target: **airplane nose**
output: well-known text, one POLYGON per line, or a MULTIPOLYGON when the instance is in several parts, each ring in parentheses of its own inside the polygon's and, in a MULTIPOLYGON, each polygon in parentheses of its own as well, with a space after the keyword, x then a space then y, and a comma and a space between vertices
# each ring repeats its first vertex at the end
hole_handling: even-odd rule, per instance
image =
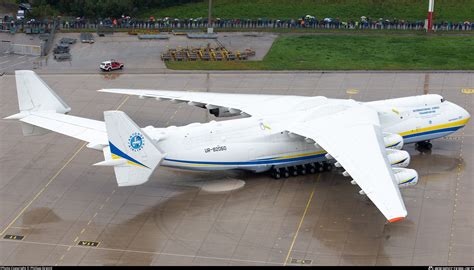
POLYGON ((468 111, 461 107, 462 111, 462 115, 463 119, 467 119, 469 120, 465 123, 468 124, 466 123, 470 120, 471 116, 468 111))

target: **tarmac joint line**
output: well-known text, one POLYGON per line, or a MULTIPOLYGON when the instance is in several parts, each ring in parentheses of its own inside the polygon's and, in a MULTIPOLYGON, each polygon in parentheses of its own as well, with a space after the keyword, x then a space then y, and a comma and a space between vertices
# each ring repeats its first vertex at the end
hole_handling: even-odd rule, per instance
MULTIPOLYGON (((59 175, 72 161, 87 144, 87 142, 86 142, 82 144, 82 145, 66 162, 50 179, 43 188, 40 189, 40 190, 29 202, 17 215, 0 233, 0 235, 4 235, 19 218, 32 204, 46 189, 59 175)), ((124 99, 119 105, 115 110, 119 110, 128 100, 130 96, 128 96, 124 98, 124 99)))
MULTIPOLYGON (((299 223, 296 231, 289 249, 285 260, 283 265, 286 266, 290 257, 292 250, 297 238, 299 232, 303 223, 303 222, 308 210, 315 192, 315 188, 313 185, 313 188, 309 198, 306 204, 306 206, 302 216, 299 223)), ((318 181, 321 175, 319 173, 316 181, 318 181)))

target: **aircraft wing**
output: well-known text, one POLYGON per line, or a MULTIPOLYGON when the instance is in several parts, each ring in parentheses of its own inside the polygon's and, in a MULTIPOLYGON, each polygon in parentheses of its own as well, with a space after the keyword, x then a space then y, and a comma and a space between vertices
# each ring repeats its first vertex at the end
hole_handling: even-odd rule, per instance
POLYGON ((142 98, 153 98, 159 100, 167 100, 176 103, 182 103, 208 109, 221 108, 229 110, 233 113, 240 113, 244 115, 267 115, 273 112, 282 112, 291 110, 292 105, 296 105, 310 97, 298 96, 269 95, 247 94, 216 93, 208 92, 176 91, 164 90, 108 89, 103 89, 98 91, 102 92, 140 96, 142 98))
POLYGON ((106 130, 104 122, 95 120, 49 112, 33 112, 18 119, 22 122, 49 130, 84 141, 89 142, 91 146, 98 145, 107 146, 108 142, 106 130))
POLYGON ((302 119, 298 119, 289 124, 285 130, 313 140, 323 148, 333 157, 337 160, 390 222, 398 221, 406 217, 407 212, 392 170, 387 157, 377 113, 371 109, 359 104, 354 104, 338 111, 338 112, 320 118, 315 110, 312 115, 305 115, 302 119))

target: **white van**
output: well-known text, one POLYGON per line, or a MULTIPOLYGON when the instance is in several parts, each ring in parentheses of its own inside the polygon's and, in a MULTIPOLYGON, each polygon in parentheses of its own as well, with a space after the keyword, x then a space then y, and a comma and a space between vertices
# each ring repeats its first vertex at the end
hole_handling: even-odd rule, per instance
POLYGON ((25 10, 18 10, 16 18, 18 20, 23 20, 25 17, 25 10))

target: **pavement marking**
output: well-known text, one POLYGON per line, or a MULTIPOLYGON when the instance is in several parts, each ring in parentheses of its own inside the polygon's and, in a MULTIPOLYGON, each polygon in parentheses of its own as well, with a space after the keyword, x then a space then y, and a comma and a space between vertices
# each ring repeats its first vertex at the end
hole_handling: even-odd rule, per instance
POLYGON ((22 235, 7 235, 9 234, 5 235, 3 238, 5 239, 12 240, 23 240, 24 238, 24 236, 22 235))
POLYGON ((0 63, 1 64, 7 63, 11 61, 8 60, 7 61, 1 62, 0 63))
MULTIPOLYGON (((100 242, 88 241, 86 241, 82 240, 78 242, 79 239, 79 235, 81 235, 85 232, 87 227, 91 224, 92 220, 98 215, 98 212, 95 212, 95 214, 89 220, 86 225, 82 228, 80 232, 75 238, 73 242, 73 243, 77 243, 78 246, 96 247, 98 246, 100 242)), ((126 96, 122 102, 116 108, 116 110, 119 110, 125 103, 130 97, 131 96, 126 96)), ((71 247, 70 245, 66 251, 55 265, 56 266, 61 262, 66 254, 70 251, 71 247)), ((108 196, 105 202, 107 202, 110 200, 110 196, 108 196)), ((105 203, 101 205, 99 210, 100 210, 104 207, 105 203)), ((111 194, 112 195, 117 191, 114 189, 111 194)))
MULTIPOLYGON (((291 253, 296 240, 299 232, 303 223, 305 217, 311 203, 315 190, 315 185, 313 185, 313 187, 312 191, 308 200, 304 211, 297 228, 296 232, 294 236, 283 265, 286 266, 291 253)), ((320 177, 321 177, 321 173, 319 173, 317 178, 315 182, 319 181, 320 177)))
POLYGON ((51 183, 55 179, 78 154, 87 144, 87 142, 82 144, 82 145, 67 161, 57 172, 54 176, 50 178, 50 179, 47 183, 33 198, 19 213, 10 223, 0 234, 1 235, 3 235, 18 219, 34 201, 42 194, 51 183))
POLYGON ((346 92, 346 93, 351 95, 358 94, 359 92, 359 90, 358 89, 350 88, 351 89, 347 89, 346 92))
POLYGON ((474 88, 464 88, 460 91, 464 94, 474 94, 474 88))
MULTIPOLYGON (((98 215, 98 212, 95 212, 95 214, 89 220, 86 226, 84 226, 80 232, 76 237, 73 242, 73 243, 77 243, 78 246, 84 246, 93 247, 97 247, 100 243, 101 242, 93 241, 82 240, 78 242, 79 239, 79 235, 81 235, 85 232, 87 227, 91 224, 92 220, 98 215)), ((61 262, 63 257, 68 253, 71 248, 71 245, 62 256, 58 263, 54 264, 57 265, 61 262)), ((116 190, 114 189, 112 192, 112 194, 114 194, 116 190)), ((101 209, 103 208, 104 204, 102 204, 100 208, 101 209)), ((110 197, 109 195, 108 200, 110 197)))
POLYGON ((28 230, 31 228, 29 227, 15 226, 13 226, 9 228, 14 229, 28 230))
POLYGON ((81 246, 96 247, 100 244, 100 242, 92 241, 87 241, 81 240, 83 241, 79 241, 78 245, 81 246))
POLYGON ((130 97, 131 96, 126 96, 124 99, 116 109, 117 110, 118 110, 127 102, 130 97))
MULTIPOLYGON (((276 265, 284 265, 281 263, 259 261, 239 259, 228 258, 216 257, 207 256, 191 255, 182 254, 168 253, 161 252, 145 251, 136 250, 122 249, 111 248, 99 247, 94 248, 100 250, 112 251, 125 252, 144 254, 163 255, 168 256, 185 257, 192 258, 213 259, 217 260, 230 261, 253 263, 267 264, 276 265)), ((66 247, 69 249, 73 247, 78 248, 85 248, 89 249, 89 246, 81 246, 77 245, 73 246, 65 244, 51 243, 44 242, 28 241, 22 241, 23 243, 32 244, 36 244, 53 246, 66 247)), ((0 239, 0 242, 4 241, 5 242, 11 242, 15 240, 0 239)))
MULTIPOLYGON (((457 167, 456 179, 455 184, 456 182, 455 197, 453 207, 453 212, 452 216, 449 245, 448 257, 447 264, 451 264, 452 249, 454 244, 454 230, 456 218, 455 214, 457 208, 458 194, 460 186, 461 177, 463 174, 463 161, 462 157, 463 153, 464 139, 465 129, 462 129, 460 146, 460 150, 459 155, 460 161, 457 167)), ((471 89, 473 92, 474 93, 474 89, 471 89)), ((464 103, 467 103, 467 99, 466 102, 464 103)))
MULTIPOLYGON (((29 207, 46 189, 57 177, 71 162, 88 143, 86 142, 82 144, 82 145, 67 161, 50 179, 46 184, 33 198, 17 215, 7 226, 7 227, 3 229, 0 235, 4 235, 5 233, 18 219, 29 207)), ((128 96, 124 98, 124 99, 119 105, 115 110, 119 110, 125 103, 129 98, 131 96, 128 96)))
POLYGON ((0 68, 0 70, 1 70, 13 67, 27 62, 27 60, 20 62, 3 68, 0 68))

